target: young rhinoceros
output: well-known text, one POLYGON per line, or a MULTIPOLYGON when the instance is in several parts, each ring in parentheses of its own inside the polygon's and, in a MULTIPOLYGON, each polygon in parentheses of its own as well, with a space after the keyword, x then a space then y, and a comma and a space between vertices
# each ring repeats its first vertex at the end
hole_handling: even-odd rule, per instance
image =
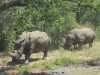
POLYGON ((51 40, 45 32, 38 31, 35 31, 31 32, 23 32, 15 42, 15 46, 14 50, 12 54, 10 53, 9 53, 11 57, 12 55, 12 61, 15 62, 17 61, 15 60, 17 60, 21 57, 24 52, 25 55, 25 63, 29 63, 29 59, 32 53, 37 53, 41 51, 43 51, 44 55, 42 59, 46 59, 48 51, 49 46, 50 48, 51 40))

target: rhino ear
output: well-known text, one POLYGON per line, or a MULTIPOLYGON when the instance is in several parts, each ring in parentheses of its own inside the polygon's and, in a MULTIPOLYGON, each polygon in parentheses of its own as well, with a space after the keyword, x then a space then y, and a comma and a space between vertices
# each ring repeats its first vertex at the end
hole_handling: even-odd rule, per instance
POLYGON ((17 53, 16 49, 15 51, 14 49, 13 53, 17 53))
POLYGON ((19 43, 23 43, 25 39, 24 39, 19 43))
POLYGON ((14 41, 13 39, 13 43, 16 43, 15 39, 14 41))
POLYGON ((70 35, 64 35, 64 37, 69 38, 70 38, 70 35))
POLYGON ((68 37, 68 35, 64 35, 64 37, 68 37))
POLYGON ((68 35, 67 38, 70 38, 70 35, 68 35))

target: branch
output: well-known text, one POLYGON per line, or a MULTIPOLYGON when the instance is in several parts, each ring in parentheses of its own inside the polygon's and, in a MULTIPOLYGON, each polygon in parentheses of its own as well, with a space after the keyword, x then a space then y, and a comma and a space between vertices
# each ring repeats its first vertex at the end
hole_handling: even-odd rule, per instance
POLYGON ((1 12, 11 7, 16 6, 27 6, 29 2, 28 0, 5 0, 4 2, 0 7, 0 12, 1 12))

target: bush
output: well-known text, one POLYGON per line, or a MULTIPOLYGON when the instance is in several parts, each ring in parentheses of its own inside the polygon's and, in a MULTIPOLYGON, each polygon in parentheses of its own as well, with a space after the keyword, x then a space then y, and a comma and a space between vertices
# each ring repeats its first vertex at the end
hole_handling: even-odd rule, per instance
MULTIPOLYGON (((13 50, 13 44, 12 40, 16 40, 17 37, 24 31, 31 31, 38 30, 46 32, 52 40, 52 48, 59 48, 59 44, 63 42, 63 35, 68 34, 70 30, 74 29, 75 28, 80 28, 82 27, 82 24, 84 24, 88 22, 92 24, 91 26, 95 28, 95 30, 99 27, 100 23, 99 22, 100 16, 99 18, 100 13, 99 2, 100 4, 99 0, 87 1, 81 1, 83 2, 78 1, 83 7, 81 5, 80 10, 78 10, 78 4, 74 2, 58 0, 30 0, 29 5, 25 7, 21 7, 17 6, 12 8, 10 8, 0 13, 0 51, 9 50, 13 50), (84 7, 85 5, 84 4, 88 5, 89 3, 94 5, 94 7, 93 9, 91 8, 84 7), (79 24, 77 22, 77 18, 80 20, 79 24), (78 17, 77 17, 76 13, 79 13, 78 17), (80 23, 81 25, 79 25, 80 23)), ((97 36, 99 36, 99 34, 96 30, 97 36)), ((3 3, 1 2, 0 4, 2 5, 3 3)), ((85 26, 85 25, 83 26, 84 28, 85 26)))

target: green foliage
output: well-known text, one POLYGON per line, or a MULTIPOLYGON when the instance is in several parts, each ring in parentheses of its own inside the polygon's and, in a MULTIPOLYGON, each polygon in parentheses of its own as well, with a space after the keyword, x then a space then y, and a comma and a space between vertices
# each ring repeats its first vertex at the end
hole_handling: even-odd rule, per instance
MULTIPOLYGON (((16 40, 17 37, 24 31, 30 31, 39 30, 44 31, 48 34, 51 39, 52 37, 52 48, 58 48, 60 43, 64 42, 63 41, 63 35, 68 34, 70 30, 74 29, 75 28, 80 28, 85 26, 86 23, 89 23, 90 27, 94 28, 96 30, 97 27, 100 26, 100 20, 99 22, 100 16, 100 0, 77 0, 77 2, 66 1, 60 0, 31 0, 29 1, 29 5, 25 7, 19 7, 17 6, 12 8, 8 8, 7 5, 8 4, 4 4, 3 0, 0 2, 0 6, 3 5, 4 5, 4 8, 7 8, 6 10, 0 13, 0 51, 9 50, 13 50, 13 48, 14 44, 13 44, 12 40, 16 40), (79 5, 80 3, 80 7, 79 5), (84 26, 82 26, 83 24, 84 26)), ((99 37, 99 32, 98 35, 99 37)), ((97 30, 96 32, 98 32, 97 30)))
MULTIPOLYGON (((18 12, 17 9, 15 9, 11 8, 11 9, 5 11, 0 14, 1 18, 0 19, 0 25, 1 23, 0 28, 1 26, 0 31, 0 47, 1 45, 0 49, 1 47, 0 51, 7 50, 13 50, 13 45, 12 41, 16 38, 16 33, 14 29, 16 27, 14 26, 16 18, 18 18, 18 16, 16 16, 18 12), (12 12, 9 12, 10 11, 12 12)), ((19 8, 18 7, 18 9, 19 9, 19 8)), ((20 10, 21 10, 21 9, 20 8, 20 10)))
POLYGON ((98 27, 95 31, 96 35, 96 39, 99 39, 100 41, 100 27, 98 27))
POLYGON ((78 0, 78 3, 80 3, 80 6, 78 11, 77 11, 79 15, 80 19, 80 24, 84 24, 88 22, 92 24, 92 26, 93 24, 95 28, 98 28, 96 27, 100 25, 99 23, 100 21, 99 22, 100 16, 99 18, 100 14, 100 0, 78 0))
POLYGON ((62 57, 64 58, 56 59, 54 62, 55 65, 63 66, 67 66, 77 64, 83 63, 83 61, 78 59, 73 59, 66 57, 62 57))

